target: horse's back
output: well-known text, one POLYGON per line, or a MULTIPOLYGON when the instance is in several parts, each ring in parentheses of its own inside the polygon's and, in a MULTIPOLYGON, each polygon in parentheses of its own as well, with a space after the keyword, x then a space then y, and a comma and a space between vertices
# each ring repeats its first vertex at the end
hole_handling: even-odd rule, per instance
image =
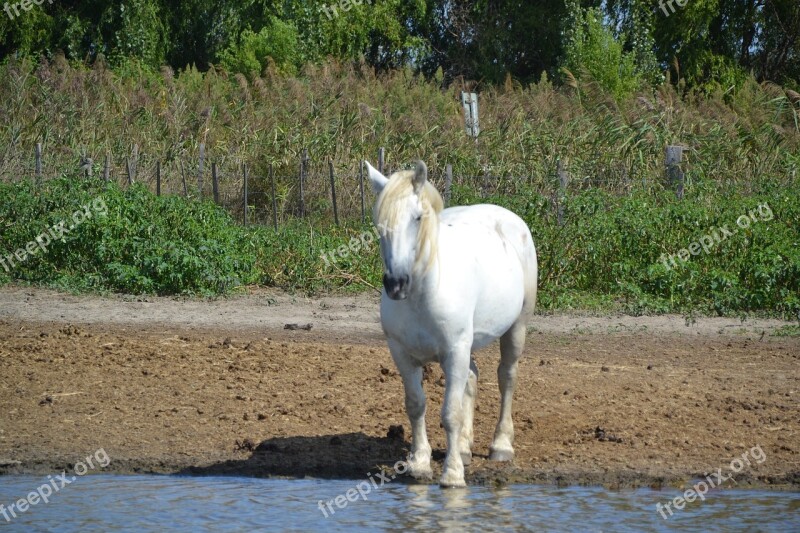
POLYGON ((527 315, 533 308, 536 295, 537 262, 535 248, 530 231, 522 219, 510 211, 498 206, 483 204, 474 206, 450 208, 443 211, 441 216, 442 230, 440 245, 440 260, 442 260, 443 276, 453 276, 470 287, 463 289, 472 295, 473 310, 474 348, 478 349, 501 335, 515 323, 523 314, 527 315))
POLYGON ((458 236, 460 242, 456 242, 457 246, 469 243, 467 247, 478 253, 489 249, 502 247, 503 253, 501 257, 515 257, 525 269, 536 269, 536 252, 531 233, 525 222, 516 214, 504 208, 489 204, 481 204, 472 206, 462 206, 445 209, 441 214, 440 218, 443 229, 451 228, 453 234, 458 236))

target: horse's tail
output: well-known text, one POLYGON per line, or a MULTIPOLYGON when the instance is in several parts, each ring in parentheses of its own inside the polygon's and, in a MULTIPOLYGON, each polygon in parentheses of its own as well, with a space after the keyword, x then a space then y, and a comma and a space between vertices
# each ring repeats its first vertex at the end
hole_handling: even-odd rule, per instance
POLYGON ((530 318, 533 314, 535 309, 538 283, 538 265, 536 248, 531 235, 529 243, 524 246, 522 257, 524 276, 524 287, 525 293, 522 313, 526 318, 530 318))

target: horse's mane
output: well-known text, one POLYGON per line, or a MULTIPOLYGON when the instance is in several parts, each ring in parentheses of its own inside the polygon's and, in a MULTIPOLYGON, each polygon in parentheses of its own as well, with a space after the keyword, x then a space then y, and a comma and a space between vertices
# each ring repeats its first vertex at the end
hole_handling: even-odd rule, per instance
MULTIPOLYGON (((419 195, 423 210, 417 242, 415 267, 422 266, 421 261, 425 251, 428 252, 424 271, 429 270, 438 253, 438 234, 439 226, 438 215, 443 209, 443 201, 441 196, 434 186, 426 180, 424 185, 419 195)), ((401 200, 413 193, 413 180, 415 172, 411 170, 395 172, 389 179, 378 199, 375 208, 375 218, 379 227, 388 232, 392 231, 397 225, 403 212, 405 205, 401 200)))

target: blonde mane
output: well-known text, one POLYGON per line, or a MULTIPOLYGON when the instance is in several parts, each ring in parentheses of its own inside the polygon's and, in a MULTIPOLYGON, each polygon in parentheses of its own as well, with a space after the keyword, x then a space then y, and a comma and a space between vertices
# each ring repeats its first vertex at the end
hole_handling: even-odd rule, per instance
MULTIPOLYGON (((415 268, 421 267, 422 258, 427 250, 427 261, 422 272, 428 272, 438 254, 438 236, 439 224, 438 215, 443 209, 443 201, 441 196, 435 188, 426 180, 419 195, 422 205, 423 213, 417 238, 415 268)), ((413 179, 416 172, 410 170, 395 172, 389 179, 376 203, 374 213, 378 227, 384 232, 391 232, 396 228, 404 211, 405 204, 402 200, 413 193, 413 179)))

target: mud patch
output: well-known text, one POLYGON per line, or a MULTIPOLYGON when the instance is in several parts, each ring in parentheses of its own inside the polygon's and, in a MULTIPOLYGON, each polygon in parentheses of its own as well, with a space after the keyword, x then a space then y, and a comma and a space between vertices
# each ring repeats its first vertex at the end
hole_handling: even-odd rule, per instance
MULTIPOLYGON (((0 473, 46 473, 58 471, 102 447, 113 460, 105 470, 120 473, 146 472, 261 476, 366 478, 367 473, 390 467, 408 453, 410 437, 401 382, 384 342, 361 337, 353 344, 310 332, 195 329, 143 325, 38 323, 27 321, 0 322, 0 473)), ((499 357, 496 344, 476 357, 481 372, 475 419, 475 456, 467 471, 468 483, 538 482, 558 484, 602 484, 614 487, 677 485, 718 469, 757 444, 763 449, 767 459, 740 472, 729 486, 798 487, 798 415, 800 339, 737 335, 571 334, 531 333, 521 367, 514 408, 516 458, 513 464, 492 463, 486 458, 500 405, 495 370, 499 357)), ((434 474, 440 472, 446 443, 439 419, 444 381, 439 366, 428 368, 423 384, 428 398, 428 433, 434 452, 434 474)))

